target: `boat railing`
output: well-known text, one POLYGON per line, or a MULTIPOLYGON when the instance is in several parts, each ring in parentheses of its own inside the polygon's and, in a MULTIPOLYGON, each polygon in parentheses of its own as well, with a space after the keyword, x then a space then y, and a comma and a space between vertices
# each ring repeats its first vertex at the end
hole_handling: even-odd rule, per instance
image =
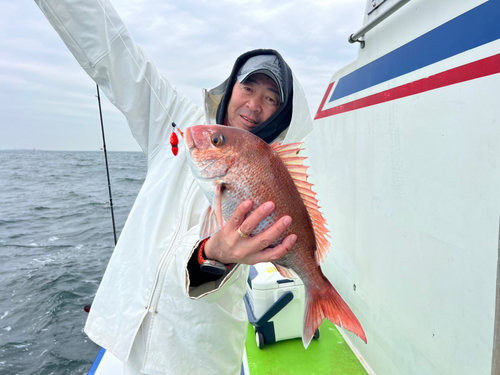
MULTIPOLYGON (((361 29, 354 33, 350 35, 348 39, 349 43, 353 43, 358 42, 361 44, 361 48, 364 48, 365 44, 365 40, 361 39, 364 35, 387 18, 402 7, 407 4, 410 0, 398 0, 389 8, 384 12, 361 28, 361 29)), ((375 2, 376 0, 372 1, 375 2)))

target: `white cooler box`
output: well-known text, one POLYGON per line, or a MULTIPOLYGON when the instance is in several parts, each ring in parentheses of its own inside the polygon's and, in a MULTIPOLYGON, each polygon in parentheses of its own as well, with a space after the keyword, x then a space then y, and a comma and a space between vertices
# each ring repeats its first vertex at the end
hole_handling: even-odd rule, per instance
MULTIPOLYGON (((298 276, 291 279, 282 277, 272 263, 261 263, 250 267, 250 271, 247 286, 247 290, 244 300, 249 320, 255 330, 257 346, 261 349, 267 344, 283 340, 302 337, 303 318, 305 301, 305 291, 303 283, 298 276)), ((315 339, 319 338, 319 328, 314 335, 315 339)))

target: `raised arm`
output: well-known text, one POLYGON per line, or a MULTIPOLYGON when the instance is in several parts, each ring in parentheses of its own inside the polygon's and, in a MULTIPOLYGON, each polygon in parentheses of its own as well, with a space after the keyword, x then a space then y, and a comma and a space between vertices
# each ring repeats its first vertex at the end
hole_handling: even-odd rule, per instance
POLYGON ((168 141, 170 130, 169 124, 174 121, 181 126, 204 122, 203 110, 183 95, 177 92, 167 80, 161 76, 151 58, 136 44, 111 3, 106 0, 34 0, 81 66, 99 86, 108 98, 126 117, 133 135, 147 155, 151 155, 157 146, 168 141))

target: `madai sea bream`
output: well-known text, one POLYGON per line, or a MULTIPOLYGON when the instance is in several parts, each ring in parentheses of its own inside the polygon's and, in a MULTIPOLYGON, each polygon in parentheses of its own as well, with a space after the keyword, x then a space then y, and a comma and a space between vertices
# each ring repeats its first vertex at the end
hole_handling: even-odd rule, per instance
POLYGON ((189 161, 191 169, 201 189, 212 204, 211 210, 214 214, 219 213, 218 221, 222 224, 230 219, 238 205, 247 200, 253 201, 252 211, 267 201, 273 201, 276 207, 269 217, 260 223, 251 234, 251 237, 263 232, 284 215, 292 216, 292 223, 287 229, 271 246, 276 246, 288 235, 293 233, 297 235, 297 241, 286 255, 273 263, 284 277, 291 277, 290 269, 294 271, 304 283, 306 294, 306 302, 302 335, 303 345, 307 348, 316 330, 326 318, 336 325, 341 326, 354 333, 366 342, 366 337, 361 325, 351 310, 321 271, 320 265, 327 256, 329 249, 328 232, 325 220, 321 214, 311 184, 307 182, 306 168, 303 164, 304 157, 297 156, 301 143, 283 145, 276 143, 269 145, 261 139, 247 131, 231 127, 216 125, 199 125, 188 128, 185 134, 186 143, 189 149, 189 161))

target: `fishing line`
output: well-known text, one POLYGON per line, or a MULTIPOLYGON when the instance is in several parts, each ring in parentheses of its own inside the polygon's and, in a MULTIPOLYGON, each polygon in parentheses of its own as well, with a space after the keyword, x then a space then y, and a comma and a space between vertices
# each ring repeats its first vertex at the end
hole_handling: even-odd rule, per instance
POLYGON ((115 224, 114 211, 111 186, 109 170, 107 154, 103 121, 101 105, 100 96, 100 92, 99 87, 96 83, 97 96, 99 111, 103 143, 103 150, 104 152, 106 169, 108 185, 108 189, 112 222, 115 247, 117 243, 116 225, 115 224))
MULTIPOLYGON (((172 136, 175 136, 175 131, 178 130, 183 139, 183 134, 179 127, 175 123, 169 113, 167 109, 153 88, 150 82, 144 73, 139 64, 130 50, 126 43, 123 39, 119 31, 108 14, 105 9, 105 5, 101 4, 100 0, 96 0, 99 4, 103 11, 103 12, 107 19, 113 27, 119 38, 125 47, 130 56, 138 68, 140 73, 150 88, 150 89, 154 96, 158 101, 160 105, 164 110, 166 115, 171 123, 173 128, 170 141, 172 148, 172 153, 177 157, 178 149, 178 143, 174 144, 172 136)), ((115 243, 116 241, 116 234, 115 236, 115 243)))
MULTIPOLYGON (((136 59, 134 57, 127 45, 123 39, 120 33, 108 14, 105 9, 105 5, 100 2, 102 1, 96 0, 99 4, 103 11, 107 19, 115 30, 119 38, 122 42, 133 61, 138 68, 140 73, 150 88, 155 98, 156 98, 163 109, 170 122, 174 123, 173 122, 171 117, 168 112, 168 111, 156 93, 147 77, 145 75, 136 59)), ((96 83, 97 89, 97 96, 99 105, 99 109, 102 133, 103 143, 103 147, 105 158, 107 176, 108 184, 108 189, 110 201, 110 205, 114 237, 115 244, 116 246, 117 240, 116 229, 114 216, 114 212, 112 200, 112 196, 107 155, 105 140, 104 126, 103 123, 101 106, 99 90, 99 87, 96 83)), ((175 125, 173 123, 174 129, 175 129, 175 125)))
MULTIPOLYGON (((123 39, 119 31, 108 14, 105 9, 105 5, 100 2, 102 1, 96 0, 99 4, 103 11, 107 19, 115 30, 119 38, 125 47, 130 56, 138 68, 140 73, 150 88, 150 89, 154 96, 158 101, 161 106, 164 110, 167 117, 171 123, 175 132, 176 126, 163 103, 153 88, 150 82, 144 73, 136 59, 123 39)), ((108 189, 109 195, 113 229, 115 245, 117 244, 117 239, 113 205, 108 163, 104 129, 101 106, 100 95, 99 91, 99 87, 96 83, 97 91, 97 97, 99 106, 99 110, 103 142, 103 147, 105 158, 107 176, 108 184, 108 189)), ((174 149, 177 145, 172 144, 173 151, 174 153, 174 149)))

